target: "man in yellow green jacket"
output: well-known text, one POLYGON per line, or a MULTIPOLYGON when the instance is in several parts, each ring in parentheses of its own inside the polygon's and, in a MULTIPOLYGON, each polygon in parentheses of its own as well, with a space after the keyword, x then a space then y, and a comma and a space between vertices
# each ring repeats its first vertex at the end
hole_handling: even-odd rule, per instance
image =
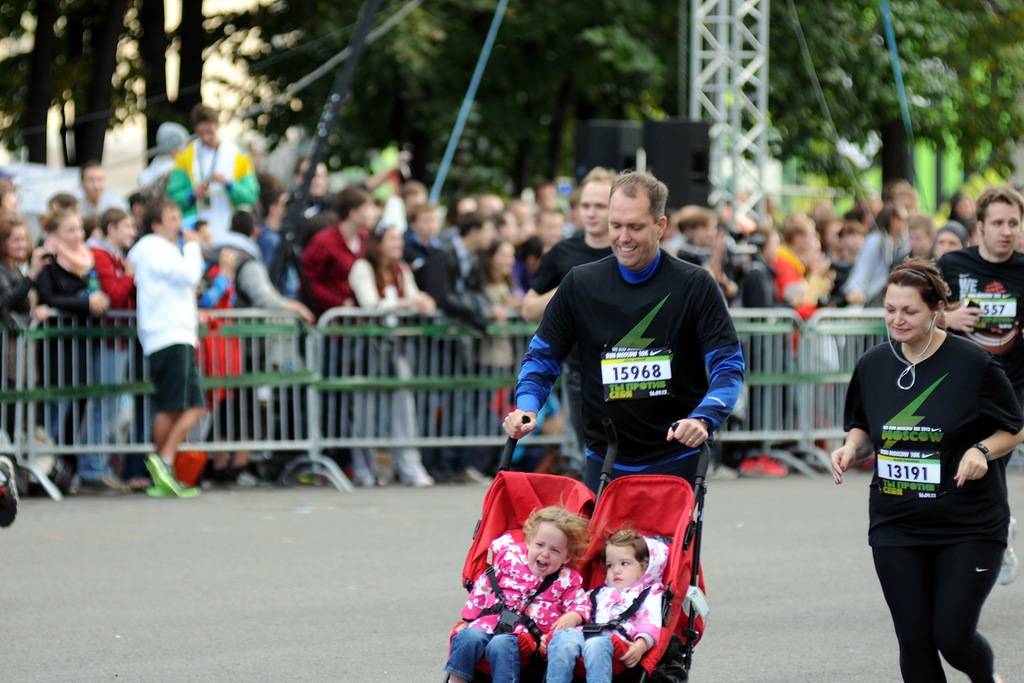
POLYGON ((229 231, 231 218, 236 209, 246 206, 253 207, 258 199, 259 186, 252 163, 236 144, 219 140, 219 124, 217 111, 200 103, 192 111, 191 116, 196 138, 176 156, 175 167, 168 182, 167 192, 171 200, 181 207, 185 227, 191 227, 198 220, 205 220, 209 224, 213 241, 217 243, 229 231))

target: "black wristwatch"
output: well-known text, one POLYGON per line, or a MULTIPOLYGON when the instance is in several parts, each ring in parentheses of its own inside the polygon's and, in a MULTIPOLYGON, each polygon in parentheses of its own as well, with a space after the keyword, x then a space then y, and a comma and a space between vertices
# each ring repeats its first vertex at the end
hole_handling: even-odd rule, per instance
POLYGON ((990 455, 990 451, 985 445, 980 442, 974 444, 971 448, 975 448, 981 452, 987 461, 991 460, 990 455))

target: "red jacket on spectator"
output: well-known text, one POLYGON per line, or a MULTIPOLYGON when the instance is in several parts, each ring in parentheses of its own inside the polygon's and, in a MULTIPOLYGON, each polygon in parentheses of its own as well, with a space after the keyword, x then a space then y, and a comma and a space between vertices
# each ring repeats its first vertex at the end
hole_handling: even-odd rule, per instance
POLYGON ((360 230, 358 253, 351 251, 337 225, 322 229, 310 240, 303 252, 301 259, 307 296, 314 312, 318 315, 333 307, 355 305, 355 298, 348 280, 350 271, 355 261, 363 256, 368 233, 360 230))
POLYGON ((110 299, 110 309, 117 310, 126 310, 135 308, 134 281, 132 276, 126 275, 122 258, 116 251, 105 245, 92 247, 95 263, 95 268, 102 291, 106 293, 110 299))

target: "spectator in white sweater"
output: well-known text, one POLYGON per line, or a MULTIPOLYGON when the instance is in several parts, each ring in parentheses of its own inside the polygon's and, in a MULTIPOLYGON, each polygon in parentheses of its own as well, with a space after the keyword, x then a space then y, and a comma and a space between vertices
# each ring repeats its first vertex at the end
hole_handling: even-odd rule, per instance
POLYGON ((174 477, 171 470, 179 446, 204 413, 205 405, 195 354, 197 339, 197 317, 196 288, 203 275, 204 261, 197 235, 192 231, 181 232, 182 216, 179 207, 169 200, 155 199, 146 206, 143 217, 145 235, 130 251, 127 258, 134 268, 138 305, 137 322, 138 336, 155 384, 156 415, 153 427, 153 438, 157 452, 147 457, 146 464, 155 485, 146 491, 155 496, 193 497, 198 489, 186 489, 174 477))

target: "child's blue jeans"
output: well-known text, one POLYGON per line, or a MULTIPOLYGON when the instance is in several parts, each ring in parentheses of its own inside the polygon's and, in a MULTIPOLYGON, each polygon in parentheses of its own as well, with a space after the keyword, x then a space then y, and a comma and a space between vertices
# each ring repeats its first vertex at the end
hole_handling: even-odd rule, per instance
POLYGON ((466 627, 452 639, 448 661, 443 670, 469 681, 473 680, 476 664, 486 655, 491 668, 493 683, 518 683, 521 665, 518 638, 513 634, 493 634, 477 628, 466 627))
POLYGON ((548 648, 547 683, 571 683, 578 656, 583 655, 587 683, 610 683, 612 679, 613 644, 610 632, 584 639, 581 629, 572 628, 558 631, 552 635, 548 648))

